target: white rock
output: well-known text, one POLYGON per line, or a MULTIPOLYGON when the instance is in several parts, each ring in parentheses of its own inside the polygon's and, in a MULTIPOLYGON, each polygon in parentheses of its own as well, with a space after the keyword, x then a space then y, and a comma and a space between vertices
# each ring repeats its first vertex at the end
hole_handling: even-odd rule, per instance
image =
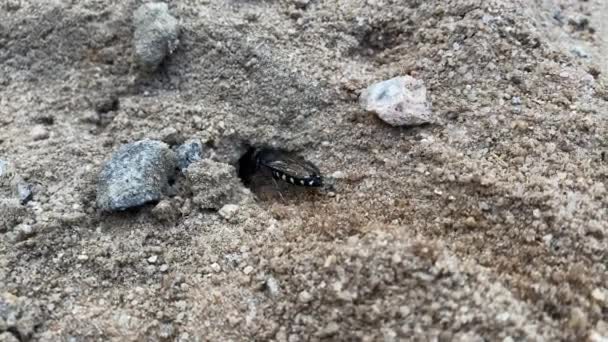
POLYGON ((423 82, 410 76, 402 76, 373 84, 363 91, 360 97, 360 102, 365 110, 376 113, 380 119, 393 126, 407 126, 418 125, 431 122, 432 116, 431 105, 426 96, 426 88, 423 82))
POLYGON ((308 291, 303 291, 298 294, 298 300, 303 303, 307 303, 311 301, 312 301, 313 297, 308 291))
POLYGON ((214 263, 210 266, 212 270, 216 273, 222 272, 221 271, 221 267, 218 263, 214 263))
POLYGON ((279 285, 277 281, 274 277, 270 276, 266 281, 266 286, 267 288, 269 293, 274 296, 278 295, 280 290, 279 285))
POLYGON ((333 178, 337 179, 341 179, 346 178, 346 174, 342 171, 336 171, 330 176, 333 178))
POLYGON ((31 132, 31 136, 34 141, 44 140, 45 139, 49 138, 49 133, 47 129, 43 126, 41 125, 37 125, 32 128, 31 132))
POLYGON ((255 269, 251 266, 246 266, 243 271, 244 274, 247 275, 251 274, 254 270, 255 269))
POLYGON ((218 214, 224 218, 224 219, 229 220, 234 217, 239 210, 241 208, 237 205, 233 204, 226 204, 219 210, 218 214))

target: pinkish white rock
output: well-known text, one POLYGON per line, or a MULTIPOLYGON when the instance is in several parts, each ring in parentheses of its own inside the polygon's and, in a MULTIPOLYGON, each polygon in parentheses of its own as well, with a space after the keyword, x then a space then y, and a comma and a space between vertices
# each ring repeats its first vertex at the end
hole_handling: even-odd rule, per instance
POLYGON ((431 105, 426 96, 426 88, 423 82, 410 76, 401 76, 373 84, 363 91, 360 97, 360 102, 365 110, 376 113, 380 119, 393 126, 409 126, 418 125, 431 122, 431 105))

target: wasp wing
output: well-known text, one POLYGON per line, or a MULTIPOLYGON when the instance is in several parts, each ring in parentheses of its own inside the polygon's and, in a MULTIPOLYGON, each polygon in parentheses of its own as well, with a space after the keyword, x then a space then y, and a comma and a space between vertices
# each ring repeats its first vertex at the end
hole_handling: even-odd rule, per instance
POLYGON ((273 150, 265 150, 260 152, 258 156, 260 164, 274 170, 279 171, 293 177, 303 178, 320 175, 320 170, 315 165, 301 157, 288 152, 273 150))

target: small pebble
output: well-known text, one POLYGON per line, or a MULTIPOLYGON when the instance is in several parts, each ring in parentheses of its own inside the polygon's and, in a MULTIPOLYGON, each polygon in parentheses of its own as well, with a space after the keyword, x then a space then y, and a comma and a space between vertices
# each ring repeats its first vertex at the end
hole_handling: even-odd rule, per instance
POLYGON ((18 197, 21 204, 25 204, 30 201, 33 197, 32 186, 31 184, 23 182, 19 182, 16 187, 18 197))
POLYGON ((158 260, 158 256, 156 255, 152 255, 154 256, 150 256, 147 260, 150 264, 155 264, 157 261, 158 260))
POLYGON ((153 216, 158 220, 164 222, 172 222, 176 220, 178 215, 178 210, 174 208, 170 201, 166 200, 161 200, 151 211, 153 216))
POLYGON ((218 263, 214 263, 210 266, 212 270, 216 273, 222 272, 221 271, 221 267, 218 263))
POLYGON ((270 276, 266 281, 265 284, 268 291, 272 296, 275 296, 279 294, 279 286, 277 281, 274 277, 270 276))
POLYGON ((579 46, 572 47, 570 51, 576 56, 580 58, 588 58, 589 56, 589 55, 583 48, 579 46))
POLYGON ((177 19, 170 15, 167 3, 147 3, 142 5, 134 12, 133 21, 135 27, 134 36, 134 48, 135 59, 142 68, 147 71, 154 71, 167 56, 174 52, 179 43, 178 37, 179 33, 179 28, 177 19))
POLYGON ((32 139, 35 141, 44 140, 48 138, 49 138, 49 133, 47 129, 42 125, 35 125, 32 129, 30 134, 31 134, 32 139))
POLYGON ((183 137, 179 131, 173 127, 165 127, 160 133, 161 140, 169 145, 177 145, 183 143, 184 140, 183 137))
POLYGON ((176 149, 177 159, 177 164, 180 170, 183 172, 193 163, 202 159, 203 150, 202 149, 202 143, 197 139, 190 139, 176 149))
POLYGON ((240 208, 238 205, 232 204, 226 204, 219 210, 218 214, 224 218, 224 219, 229 220, 235 216, 238 212, 240 208))
POLYGON ((298 294, 298 300, 303 303, 309 303, 313 299, 312 295, 308 292, 307 291, 303 291, 298 294))
POLYGON ((607 298, 607 295, 606 290, 605 290, 601 288, 595 288, 592 292, 591 294, 593 298, 597 301, 602 303, 606 302, 607 298))
POLYGON ((431 104, 427 99, 426 88, 423 82, 410 76, 402 76, 373 84, 361 93, 360 98, 360 103, 365 110, 376 113, 380 119, 393 126, 408 126, 419 125, 431 122, 431 104))
POLYGON ((167 264, 162 264, 164 265, 161 265, 159 269, 160 269, 161 273, 162 271, 163 273, 168 271, 169 267, 167 264))
POLYGON ((254 270, 255 269, 251 266, 247 266, 243 269, 243 273, 246 275, 247 275, 251 274, 254 270))
POLYGON ((346 177, 346 174, 344 172, 340 171, 336 171, 330 176, 333 178, 338 179, 342 179, 346 177))
POLYGON ((339 325, 335 322, 330 322, 326 327, 317 332, 317 335, 322 338, 327 338, 336 335, 339 331, 339 325))
POLYGON ((475 228, 479 225, 478 224, 474 217, 469 216, 465 221, 465 226, 467 226, 469 228, 475 228))

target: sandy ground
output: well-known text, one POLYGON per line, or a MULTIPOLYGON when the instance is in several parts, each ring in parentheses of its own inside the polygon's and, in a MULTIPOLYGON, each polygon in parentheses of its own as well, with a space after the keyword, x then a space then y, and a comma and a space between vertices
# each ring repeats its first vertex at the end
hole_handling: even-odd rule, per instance
POLYGON ((141 1, 49 1, 5 0, 0 3, 0 159, 10 162, 17 175, 34 186, 34 198, 24 206, 15 205, 3 191, 0 233, 0 341, 250 340, 275 341, 341 340, 534 341, 576 340, 605 341, 608 337, 607 211, 608 147, 608 3, 602 0, 459 0, 455 1, 325 0, 197 0, 168 2, 182 26, 179 47, 154 75, 143 76, 133 67, 132 14, 141 1), (181 178, 178 194, 165 199, 165 215, 154 215, 154 205, 118 214, 101 213, 95 206, 96 179, 103 162, 122 144, 145 138, 175 141, 198 137, 215 160, 236 166, 247 145, 268 144, 296 151, 319 166, 325 175, 340 174, 334 194, 270 187, 245 188, 232 216, 202 209, 194 202, 195 194, 181 178), (426 82, 437 123, 413 128, 392 128, 359 108, 358 94, 370 83, 406 74, 426 82))

